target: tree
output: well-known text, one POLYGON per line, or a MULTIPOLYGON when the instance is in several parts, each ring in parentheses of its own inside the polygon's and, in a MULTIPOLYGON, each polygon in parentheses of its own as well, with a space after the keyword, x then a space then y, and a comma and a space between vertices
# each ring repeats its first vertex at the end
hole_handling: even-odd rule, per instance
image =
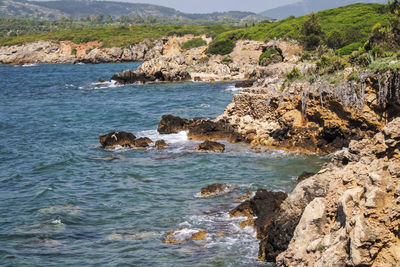
POLYGON ((109 23, 113 23, 113 18, 111 14, 107 15, 107 16, 105 20, 105 22, 111 24, 109 23))
POLYGON ((99 23, 103 21, 104 19, 104 15, 105 14, 101 13, 97 15, 96 18, 96 22, 99 23))
POLYGON ((303 44, 306 48, 307 50, 311 50, 314 49, 320 45, 323 36, 322 27, 320 23, 319 19, 315 13, 312 13, 309 18, 305 21, 301 29, 301 36, 300 38, 303 44))
POLYGON ((119 17, 119 22, 123 24, 129 24, 131 20, 129 16, 130 15, 121 15, 120 19, 119 17))
POLYGON ((337 49, 343 47, 344 42, 343 40, 343 36, 340 32, 336 31, 332 31, 328 36, 326 42, 327 46, 333 49, 337 49))

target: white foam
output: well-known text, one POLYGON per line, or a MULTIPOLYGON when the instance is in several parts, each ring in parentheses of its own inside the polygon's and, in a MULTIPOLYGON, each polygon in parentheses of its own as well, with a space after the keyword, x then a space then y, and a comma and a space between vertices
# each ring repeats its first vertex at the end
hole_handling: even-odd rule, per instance
POLYGON ((171 144, 187 142, 188 140, 187 131, 182 131, 178 133, 174 134, 162 135, 164 134, 159 134, 157 130, 148 130, 146 131, 142 131, 138 133, 138 137, 147 137, 154 141, 160 140, 162 139, 166 141, 167 143, 171 144))
POLYGON ((34 67, 39 66, 39 65, 35 63, 31 63, 29 64, 23 64, 22 67, 34 67))
POLYGON ((90 83, 86 86, 82 86, 78 87, 79 89, 94 90, 110 88, 114 88, 124 86, 120 84, 119 84, 114 80, 110 80, 112 81, 98 82, 90 83))
POLYGON ((227 86, 229 87, 225 89, 225 91, 238 92, 243 90, 244 89, 240 87, 238 88, 234 86, 236 85, 229 85, 231 86, 227 86))
POLYGON ((62 223, 61 219, 55 219, 57 220, 52 220, 51 223, 57 225, 58 224, 62 224, 62 223))

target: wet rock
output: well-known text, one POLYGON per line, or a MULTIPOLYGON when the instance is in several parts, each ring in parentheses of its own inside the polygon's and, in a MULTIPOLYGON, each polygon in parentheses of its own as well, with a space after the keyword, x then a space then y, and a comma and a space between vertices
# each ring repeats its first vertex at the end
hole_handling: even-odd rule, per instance
POLYGON ((257 231, 257 235, 260 239, 263 236, 265 236, 269 229, 272 221, 276 213, 280 210, 280 206, 283 201, 287 198, 287 194, 280 192, 271 192, 261 189, 259 189, 253 198, 244 202, 234 209, 230 211, 230 217, 248 217, 250 220, 243 225, 251 224, 253 217, 257 217, 254 221, 254 225, 257 231))
POLYGON ((143 149, 149 147, 150 144, 154 142, 150 139, 146 137, 142 138, 139 138, 135 140, 135 148, 139 149, 143 149))
POLYGON ((221 144, 217 142, 209 141, 205 141, 197 146, 196 149, 197 151, 210 152, 217 152, 221 153, 225 151, 225 145, 221 144))
POLYGON ((303 172, 302 174, 297 177, 297 182, 301 182, 313 176, 314 174, 315 176, 315 173, 307 172, 303 172))
POLYGON ((198 232, 197 232, 193 234, 192 235, 190 238, 192 240, 205 240, 206 237, 208 233, 208 231, 203 230, 198 232))
POLYGON ((242 202, 249 199, 252 196, 253 192, 251 189, 249 189, 246 195, 236 197, 236 202, 242 202))
POLYGON ((184 229, 185 228, 180 228, 175 230, 167 232, 166 238, 165 238, 163 242, 166 244, 181 244, 186 242, 186 240, 179 237, 179 235, 184 229))
POLYGON ((254 86, 252 85, 257 81, 255 80, 247 80, 243 81, 240 81, 236 82, 235 87, 238 88, 246 88, 254 86))
POLYGON ((118 146, 131 148, 135 147, 136 138, 132 133, 124 132, 113 132, 99 137, 100 142, 104 149, 105 148, 110 149, 114 148, 118 146))
POLYGON ((163 115, 157 129, 160 134, 168 134, 177 133, 184 130, 187 130, 190 123, 190 121, 186 119, 175 116, 169 114, 167 115, 163 115))
POLYGON ((157 140, 155 144, 156 148, 160 150, 165 148, 169 146, 168 145, 165 140, 157 140))
POLYGON ((201 189, 200 196, 201 197, 210 197, 225 194, 233 190, 233 187, 229 185, 223 184, 213 184, 201 189))
POLYGON ((198 141, 209 140, 214 140, 212 141, 221 140, 228 140, 231 142, 235 143, 243 140, 241 136, 237 134, 234 130, 230 125, 226 123, 221 121, 215 122, 208 119, 200 119, 198 120, 194 120, 189 126, 189 131, 188 135, 189 139, 198 141))

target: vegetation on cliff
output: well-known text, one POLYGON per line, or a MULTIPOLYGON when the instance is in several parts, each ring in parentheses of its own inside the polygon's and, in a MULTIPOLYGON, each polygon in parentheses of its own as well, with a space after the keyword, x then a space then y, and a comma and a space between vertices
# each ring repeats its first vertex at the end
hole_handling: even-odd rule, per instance
POLYGON ((172 26, 172 25, 137 25, 133 26, 106 27, 94 28, 88 28, 76 30, 64 30, 38 34, 9 37, 0 37, 0 46, 8 45, 15 45, 44 40, 62 41, 67 40, 77 43, 93 41, 102 41, 105 47, 127 47, 131 45, 142 41, 146 39, 154 40, 166 36, 176 35, 181 36, 186 34, 203 35, 214 37, 222 33, 238 27, 222 25, 203 26, 193 25, 172 26))

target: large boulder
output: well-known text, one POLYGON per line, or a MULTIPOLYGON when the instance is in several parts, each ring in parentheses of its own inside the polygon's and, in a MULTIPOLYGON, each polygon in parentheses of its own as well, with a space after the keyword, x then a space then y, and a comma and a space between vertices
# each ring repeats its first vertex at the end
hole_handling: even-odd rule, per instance
POLYGON ((160 134, 168 134, 177 133, 184 130, 187 130, 190 122, 188 119, 186 119, 175 116, 168 114, 170 115, 163 115, 157 129, 160 134))
POLYGON ((250 218, 257 217, 254 221, 254 225, 257 231, 258 238, 265 236, 268 231, 275 216, 280 209, 282 202, 287 198, 287 194, 282 192, 270 192, 263 189, 259 189, 253 198, 245 201, 238 206, 234 209, 230 211, 230 217, 241 217, 245 216, 250 218))
POLYGON ((225 145, 221 144, 217 142, 209 141, 205 141, 197 146, 196 149, 197 151, 210 152, 224 152, 225 150, 225 145))
POLYGON ((124 132, 111 132, 111 133, 104 135, 100 136, 99 138, 100 142, 103 147, 103 148, 110 149, 114 148, 118 146, 131 148, 135 147, 136 138, 132 133, 124 132))

